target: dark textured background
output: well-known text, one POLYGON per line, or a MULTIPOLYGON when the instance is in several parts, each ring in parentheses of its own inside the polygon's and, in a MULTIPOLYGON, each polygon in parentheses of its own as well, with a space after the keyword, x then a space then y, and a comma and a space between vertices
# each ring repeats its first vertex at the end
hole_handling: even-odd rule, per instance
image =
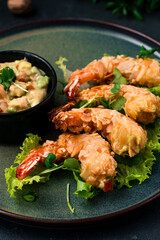
MULTIPOLYGON (((76 240, 89 239, 122 240, 160 240, 160 199, 156 199, 143 207, 119 217, 96 224, 92 225, 86 225, 85 228, 63 229, 44 229, 20 225, 0 218, 0 240, 13 239, 19 240, 22 239, 26 240, 33 239, 45 239, 49 240, 64 239, 78 239, 76 240)), ((23 16, 17 16, 10 13, 4 0, 0 0, 0 30, 19 24, 21 24, 35 20, 39 20, 55 18, 82 18, 102 20, 118 24, 129 27, 148 35, 158 41, 160 41, 160 12, 155 12, 152 14, 148 14, 144 13, 144 21, 138 21, 130 17, 125 17, 112 14, 110 10, 105 11, 104 6, 105 0, 99 1, 95 6, 91 0, 67 0, 69 1, 61 0, 57 1, 45 0, 33 0, 34 10, 29 15, 23 16)))

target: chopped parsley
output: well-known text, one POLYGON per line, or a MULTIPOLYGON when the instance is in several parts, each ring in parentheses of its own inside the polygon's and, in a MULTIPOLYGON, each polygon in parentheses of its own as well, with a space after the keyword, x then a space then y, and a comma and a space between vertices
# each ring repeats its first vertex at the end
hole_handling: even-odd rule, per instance
POLYGON ((159 48, 153 48, 149 50, 147 50, 143 45, 140 49, 138 56, 140 58, 150 58, 148 57, 154 58, 153 55, 153 53, 159 48))
POLYGON ((119 92, 120 88, 120 84, 115 84, 111 90, 110 90, 112 93, 117 94, 119 92))
POLYGON ((56 158, 55 154, 51 153, 49 153, 45 161, 45 164, 47 168, 49 168, 53 165, 52 164, 56 158))
POLYGON ((117 68, 115 68, 113 74, 113 82, 111 83, 120 84, 126 85, 127 84, 127 80, 123 77, 119 69, 117 68))
POLYGON ((126 98, 122 96, 119 96, 115 101, 111 103, 112 110, 113 109, 119 111, 121 111, 124 107, 126 102, 126 98))
POLYGON ((12 69, 7 66, 7 67, 4 68, 0 70, 0 84, 2 84, 4 86, 5 90, 8 90, 12 82, 15 78, 16 76, 13 70, 14 69, 12 69))
POLYGON ((90 107, 92 106, 93 108, 93 104, 96 105, 93 103, 97 103, 97 99, 96 98, 99 93, 98 91, 95 96, 88 102, 88 101, 83 105, 79 108, 83 108, 90 107))
POLYGON ((29 189, 25 189, 22 194, 23 197, 25 201, 30 202, 34 202, 37 196, 37 193, 29 189))

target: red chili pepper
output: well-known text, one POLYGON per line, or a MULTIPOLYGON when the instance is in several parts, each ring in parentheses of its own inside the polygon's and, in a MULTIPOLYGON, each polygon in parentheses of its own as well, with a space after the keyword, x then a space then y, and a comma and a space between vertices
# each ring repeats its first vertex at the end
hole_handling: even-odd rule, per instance
POLYGON ((106 192, 114 190, 113 189, 113 179, 109 179, 111 180, 108 180, 105 184, 103 191, 106 192))

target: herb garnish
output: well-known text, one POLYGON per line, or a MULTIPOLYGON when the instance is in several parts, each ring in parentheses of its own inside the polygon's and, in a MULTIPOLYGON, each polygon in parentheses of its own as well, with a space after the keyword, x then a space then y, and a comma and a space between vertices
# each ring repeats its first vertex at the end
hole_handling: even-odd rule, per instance
POLYGON ((58 164, 54 163, 52 163, 52 167, 49 168, 39 173, 39 175, 41 175, 49 173, 57 170, 60 169, 72 171, 76 171, 76 172, 80 173, 80 164, 76 159, 72 158, 67 158, 69 159, 65 159, 63 163, 58 164))
POLYGON ((74 106, 74 108, 86 108, 95 107, 99 105, 101 103, 105 108, 112 109, 116 110, 121 111, 124 107, 126 100, 123 96, 119 96, 118 98, 114 99, 111 102, 107 101, 107 99, 112 98, 114 98, 118 92, 119 92, 121 87, 120 84, 127 84, 127 80, 123 77, 120 71, 116 68, 115 69, 113 73, 113 83, 115 83, 113 87, 112 87, 110 91, 113 93, 111 96, 104 98, 101 97, 97 98, 98 92, 96 94, 89 102, 86 100, 79 100, 74 106))
POLYGON ((77 189, 75 193, 77 196, 81 196, 86 198, 86 199, 94 197, 97 193, 97 189, 94 188, 89 184, 85 182, 84 181, 80 176, 80 169, 81 165, 80 165, 79 161, 74 158, 67 158, 69 159, 65 159, 63 163, 57 164, 53 163, 51 168, 49 168, 39 173, 40 176, 47 174, 60 169, 65 170, 72 171, 75 179, 77 182, 77 189))
POLYGON ((153 48, 149 50, 148 50, 143 46, 141 46, 138 57, 141 58, 148 58, 149 57, 154 58, 153 53, 159 48, 153 48))
POLYGON ((79 107, 82 108, 91 107, 91 104, 94 104, 95 106, 95 101, 97 104, 97 102, 96 98, 99 93, 98 91, 95 96, 88 102, 88 100, 83 106, 79 107))
POLYGON ((25 189, 22 194, 23 197, 25 201, 30 202, 34 202, 37 196, 37 193, 29 189, 25 189))
POLYGON ((25 89, 17 84, 18 83, 12 82, 14 81, 16 77, 15 73, 12 68, 11 68, 7 66, 7 67, 4 68, 0 70, 0 85, 1 83, 4 87, 6 91, 7 89, 7 92, 9 88, 12 83, 17 87, 24 91, 24 92, 28 92, 29 91, 25 89))
POLYGON ((123 77, 119 69, 117 68, 115 68, 113 74, 113 82, 111 83, 121 84, 126 85, 127 83, 127 82, 126 78, 123 77))
MULTIPOLYGON (((126 16, 128 15, 132 15, 138 20, 143 20, 142 12, 144 12, 144 11, 148 13, 152 12, 157 9, 160 9, 160 0, 133 0, 135 1, 125 0, 121 1, 121 0, 113 0, 111 1, 107 1, 104 6, 107 9, 113 9, 112 13, 115 14, 119 13, 118 14, 126 16)), ((92 0, 93 4, 94 3, 98 2, 98 0, 92 0)))
POLYGON ((2 84, 4 86, 5 90, 8 90, 12 82, 15 78, 16 77, 14 72, 13 69, 9 68, 10 67, 6 67, 0 70, 0 84, 2 84))
POLYGON ((49 168, 53 165, 52 164, 56 158, 55 154, 51 153, 49 153, 45 161, 45 164, 47 168, 49 168))
POLYGON ((101 97, 100 99, 100 103, 105 107, 103 108, 107 108, 110 109, 111 108, 110 104, 106 99, 101 97))
MULTIPOLYGON (((74 108, 86 108, 95 107, 101 104, 102 106, 103 104, 104 108, 111 109, 115 110, 120 111, 124 108, 126 100, 125 97, 121 96, 120 96, 117 98, 112 100, 111 102, 107 101, 107 98, 106 98, 102 98, 102 97, 95 99, 95 97, 90 100, 93 100, 89 102, 86 100, 79 100, 74 106, 74 108), (84 105, 82 104, 85 103, 84 105)), ((111 98, 115 96, 115 94, 114 94, 109 97, 108 98, 111 98)))
POLYGON ((110 54, 106 53, 105 53, 102 55, 106 57, 111 56, 110 54))
POLYGON ((67 203, 69 208, 72 213, 74 213, 75 209, 73 208, 72 207, 70 203, 70 194, 69 196, 70 190, 70 185, 68 182, 67 187, 67 203))
POLYGON ((75 108, 80 108, 82 107, 87 103, 89 102, 86 100, 80 100, 72 107, 75 108))
POLYGON ((125 56, 123 57, 128 57, 128 55, 127 54, 123 54, 121 53, 120 55, 119 51, 117 51, 116 56, 121 55, 125 56))
POLYGON ((117 100, 111 103, 111 108, 115 110, 120 111, 124 108, 126 100, 126 98, 122 96, 120 96, 116 99, 117 100))
POLYGON ((115 84, 111 90, 110 90, 112 93, 117 94, 119 92, 120 88, 120 84, 115 84))
POLYGON ((104 98, 100 98, 100 100, 101 104, 105 107, 103 108, 111 109, 115 110, 120 111, 124 108, 126 100, 125 97, 121 96, 120 96, 116 99, 114 99, 110 102, 108 101, 104 98))

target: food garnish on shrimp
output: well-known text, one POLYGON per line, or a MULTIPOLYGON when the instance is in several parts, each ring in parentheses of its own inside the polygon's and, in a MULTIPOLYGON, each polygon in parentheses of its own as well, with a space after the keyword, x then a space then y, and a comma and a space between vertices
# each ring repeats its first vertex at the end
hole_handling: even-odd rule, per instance
POLYGON ((81 172, 80 176, 89 184, 95 187, 102 189, 106 192, 106 186, 111 179, 113 183, 113 179, 116 174, 116 170, 117 164, 114 158, 114 153, 110 151, 110 147, 109 143, 102 138, 98 133, 88 134, 86 133, 78 135, 75 135, 71 133, 64 133, 60 135, 57 141, 47 141, 42 145, 38 147, 31 150, 29 154, 22 162, 17 168, 16 175, 18 179, 23 179, 33 171, 37 166, 40 162, 44 162, 47 157, 49 153, 54 153, 56 156, 56 162, 61 161, 69 157, 74 157, 78 159, 81 163, 81 172))
POLYGON ((138 122, 145 124, 147 124, 152 123, 155 119, 156 118, 160 116, 160 97, 156 96, 149 91, 143 88, 139 88, 134 86, 128 85, 121 85, 120 89, 118 93, 113 95, 111 91, 114 85, 113 84, 109 85, 102 85, 93 87, 90 89, 86 89, 80 92, 79 93, 74 99, 74 101, 78 102, 80 100, 88 100, 88 101, 94 97, 98 91, 98 95, 96 96, 97 100, 98 98, 106 98, 108 102, 114 100, 112 99, 116 99, 120 96, 123 96, 126 100, 124 107, 124 110, 126 114, 127 115, 138 122))
POLYGON ((79 133, 83 131, 89 133, 97 131, 101 133, 103 137, 107 138, 111 145, 113 151, 118 154, 123 156, 128 155, 132 157, 137 154, 138 154, 141 149, 144 148, 147 141, 147 132, 139 125, 135 121, 124 115, 114 110, 95 108, 84 108, 80 109, 73 109, 69 111, 64 112, 60 112, 55 116, 53 117, 52 121, 54 122, 57 129, 59 128, 64 131, 68 130, 75 133, 79 133))
POLYGON ((64 91, 67 95, 69 99, 73 99, 77 95, 79 91, 80 85, 86 82, 91 81, 97 82, 102 84, 107 81, 111 82, 110 77, 112 77, 115 68, 119 69, 121 73, 126 79, 129 84, 143 86, 151 87, 160 85, 160 65, 158 61, 154 59, 148 58, 142 59, 144 58, 137 58, 137 59, 130 57, 124 57, 124 55, 119 55, 116 57, 110 56, 106 56, 99 60, 94 60, 81 70, 77 70, 70 75, 69 81, 67 85, 64 89, 64 91))

